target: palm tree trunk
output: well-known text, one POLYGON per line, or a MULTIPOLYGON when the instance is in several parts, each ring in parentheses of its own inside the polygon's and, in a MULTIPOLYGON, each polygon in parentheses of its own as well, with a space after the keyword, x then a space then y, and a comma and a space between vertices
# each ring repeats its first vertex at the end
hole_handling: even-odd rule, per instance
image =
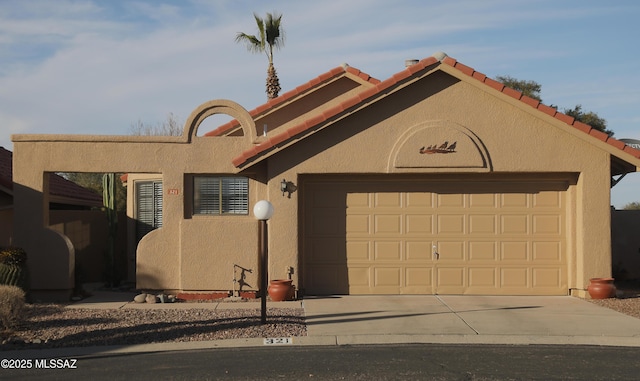
POLYGON ((274 66, 270 61, 267 72, 266 89, 267 97, 269 100, 277 97, 281 88, 279 83, 279 79, 274 66))

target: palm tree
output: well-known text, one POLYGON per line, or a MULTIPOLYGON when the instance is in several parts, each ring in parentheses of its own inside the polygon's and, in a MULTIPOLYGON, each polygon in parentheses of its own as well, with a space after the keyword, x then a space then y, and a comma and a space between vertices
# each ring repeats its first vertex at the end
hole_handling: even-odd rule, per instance
POLYGON ((284 31, 281 26, 282 14, 273 13, 275 14, 267 13, 265 20, 254 13, 254 17, 260 34, 257 36, 239 32, 234 40, 239 43, 245 43, 250 52, 266 54, 269 62, 267 73, 266 88, 267 98, 270 99, 276 98, 281 88, 279 81, 273 62, 273 52, 284 45, 284 31))

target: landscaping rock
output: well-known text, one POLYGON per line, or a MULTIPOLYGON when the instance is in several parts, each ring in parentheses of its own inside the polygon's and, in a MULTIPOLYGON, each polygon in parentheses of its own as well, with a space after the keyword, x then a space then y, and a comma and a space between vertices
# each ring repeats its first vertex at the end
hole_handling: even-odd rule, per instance
POLYGON ((146 297, 146 303, 156 303, 157 301, 157 297, 155 295, 147 294, 146 297))
POLYGON ((148 294, 144 293, 142 293, 140 294, 135 296, 133 300, 134 300, 135 303, 145 303, 148 294))

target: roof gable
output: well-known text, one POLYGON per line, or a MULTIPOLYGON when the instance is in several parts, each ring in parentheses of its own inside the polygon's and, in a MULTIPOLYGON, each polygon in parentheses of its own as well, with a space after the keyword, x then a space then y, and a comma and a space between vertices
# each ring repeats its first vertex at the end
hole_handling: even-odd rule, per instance
MULTIPOLYGON (((344 64, 344 65, 334 68, 299 86, 253 109, 249 113, 256 123, 257 128, 263 125, 260 120, 268 115, 293 104, 299 104, 310 99, 310 94, 322 92, 327 94, 310 101, 300 110, 294 112, 299 116, 313 109, 321 106, 328 101, 329 97, 334 98, 358 87, 364 87, 368 88, 377 85, 380 81, 357 69, 344 64)), ((205 134, 204 136, 221 136, 237 134, 240 130, 240 123, 234 119, 205 134)), ((291 119, 291 112, 282 109, 282 113, 288 113, 287 118, 291 119)), ((276 118, 280 123, 283 118, 276 118)), ((279 123, 272 121, 271 125, 279 123)), ((259 130, 258 135, 263 132, 259 130)))
POLYGON ((577 135, 584 137, 588 136, 606 144, 604 147, 613 155, 623 160, 628 160, 627 154, 634 158, 634 167, 639 168, 640 150, 633 148, 614 138, 610 137, 606 134, 561 112, 502 84, 442 53, 438 53, 402 70, 389 78, 367 89, 362 91, 317 115, 277 133, 272 134, 255 146, 243 152, 233 160, 233 164, 240 168, 257 161, 271 153, 284 148, 309 135, 313 132, 325 127, 345 113, 349 113, 372 102, 386 93, 403 84, 415 80, 436 70, 443 70, 461 79, 474 80, 541 112, 552 117, 579 132, 577 135))
POLYGON ((607 144, 616 149, 613 153, 617 150, 622 151, 629 154, 637 159, 640 159, 640 150, 634 148, 617 139, 611 137, 607 134, 579 121, 572 117, 558 111, 554 108, 542 103, 537 100, 524 95, 518 91, 508 87, 501 83, 488 77, 482 73, 476 71, 472 68, 461 63, 450 57, 445 57, 442 61, 442 63, 456 69, 460 72, 483 83, 488 86, 528 105, 570 126, 607 144))

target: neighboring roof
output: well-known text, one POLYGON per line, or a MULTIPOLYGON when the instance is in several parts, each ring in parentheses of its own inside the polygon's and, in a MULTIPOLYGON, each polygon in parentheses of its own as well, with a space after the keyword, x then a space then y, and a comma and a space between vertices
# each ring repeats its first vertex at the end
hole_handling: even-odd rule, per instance
POLYGON ((8 190, 12 190, 13 186, 12 179, 12 152, 0 147, 0 186, 8 190))
MULTIPOLYGON (((350 112, 360 107, 372 98, 384 94, 389 88, 423 74, 425 69, 432 69, 441 65, 446 65, 494 89, 542 112, 582 132, 606 143, 618 150, 629 154, 640 160, 640 150, 632 148, 623 142, 613 138, 604 133, 561 112, 500 83, 473 69, 442 53, 438 53, 435 55, 424 59, 415 64, 410 66, 370 88, 363 91, 344 101, 338 105, 310 118, 304 122, 269 137, 263 142, 245 151, 233 160, 233 164, 237 167, 242 167, 264 155, 279 148, 292 144, 294 140, 301 139, 313 131, 318 130, 321 125, 329 123, 343 112, 350 112)), ((250 113, 253 117, 258 110, 274 107, 277 103, 271 104, 269 102, 250 113)))
MULTIPOLYGON (((90 190, 80 186, 53 173, 50 177, 50 195, 61 197, 67 202, 78 201, 72 204, 80 204, 90 206, 98 206, 102 205, 102 196, 90 190)), ((9 191, 13 191, 12 164, 12 152, 0 146, 0 185, 9 191)))
MULTIPOLYGON (((334 68, 303 84, 257 107, 249 112, 250 116, 255 120, 262 115, 282 105, 319 87, 323 84, 337 77, 343 76, 347 73, 354 75, 374 86, 380 83, 380 81, 357 69, 344 64, 344 65, 334 68)), ((207 133, 203 136, 220 136, 240 126, 239 122, 234 119, 207 133)))

